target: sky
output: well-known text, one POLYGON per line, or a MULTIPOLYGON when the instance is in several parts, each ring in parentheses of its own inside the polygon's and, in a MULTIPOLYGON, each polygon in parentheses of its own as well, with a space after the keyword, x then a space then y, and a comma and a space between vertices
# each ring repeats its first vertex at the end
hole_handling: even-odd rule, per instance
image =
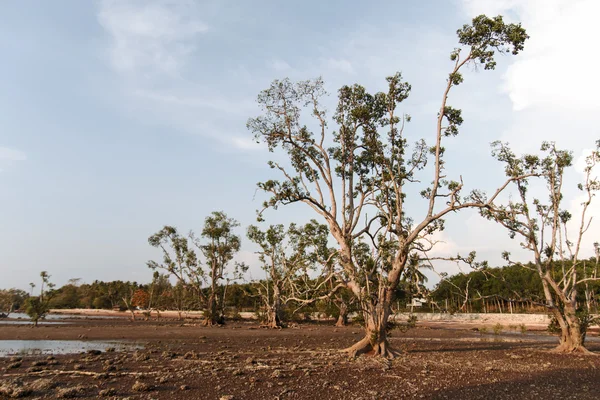
MULTIPOLYGON (((344 84, 360 83, 372 92, 385 89, 385 77, 399 71, 412 86, 412 95, 401 108, 414 119, 407 129, 410 140, 421 138, 431 141, 445 79, 452 65, 447 56, 457 44, 455 31, 477 14, 502 15, 510 22, 521 22, 531 37, 518 57, 499 57, 496 71, 467 70, 464 83, 451 96, 451 105, 462 109, 465 122, 458 137, 447 146, 449 172, 463 177, 467 187, 493 190, 502 179, 502 167, 490 158, 489 143, 495 140, 508 141, 518 153, 536 151, 543 140, 555 140, 560 147, 571 149, 578 161, 600 136, 596 117, 600 111, 600 81, 596 72, 600 56, 596 51, 598 0, 434 0, 427 2, 399 1, 258 1, 119 0, 47 2, 0 2, 0 210, 0 287, 26 288, 45 269, 59 286, 76 277, 85 282, 120 279, 146 282, 152 278, 145 261, 161 257, 146 239, 165 224, 199 232, 207 214, 220 209, 241 223, 239 235, 254 222, 264 196, 256 191, 256 182, 274 178, 266 163, 272 155, 253 141, 245 121, 259 114, 255 96, 275 79, 303 80, 322 76, 331 95, 344 84)), ((505 248, 526 259, 502 229, 469 212, 450 218, 437 253, 450 255, 476 250, 480 258, 497 265, 505 248)), ((314 216, 306 209, 292 207, 267 213, 268 223, 302 222, 314 216)), ((247 279, 262 277, 252 245, 245 240, 238 259, 252 265, 247 279)), ((575 211, 581 201, 575 188, 582 175, 576 168, 565 191, 566 200, 575 211)), ((586 250, 600 233, 594 224, 590 232, 586 250)), ((336 105, 333 94, 326 102, 330 110, 336 105)), ((596 204, 590 212, 600 218, 600 205, 596 204)))

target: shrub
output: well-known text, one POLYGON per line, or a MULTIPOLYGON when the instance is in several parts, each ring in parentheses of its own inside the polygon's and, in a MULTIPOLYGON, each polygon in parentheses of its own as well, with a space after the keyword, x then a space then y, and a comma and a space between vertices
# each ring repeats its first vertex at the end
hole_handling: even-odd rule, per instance
POLYGON ((493 327, 493 331, 495 335, 498 335, 503 331, 504 327, 502 324, 498 323, 493 327))
POLYGON ((524 323, 523 323, 519 325, 520 333, 523 335, 527 332, 527 328, 524 323))

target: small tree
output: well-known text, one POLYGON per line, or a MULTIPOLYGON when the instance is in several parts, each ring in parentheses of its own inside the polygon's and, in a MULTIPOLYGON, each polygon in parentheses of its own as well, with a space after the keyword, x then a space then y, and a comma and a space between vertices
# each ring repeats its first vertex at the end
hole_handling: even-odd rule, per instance
POLYGON ((234 263, 233 269, 229 268, 234 256, 240 250, 241 238, 233 232, 239 223, 222 212, 214 212, 206 218, 200 238, 196 237, 192 231, 187 237, 180 235, 176 228, 170 226, 166 226, 147 240, 154 247, 161 248, 163 255, 163 262, 150 261, 146 264, 152 269, 162 269, 177 278, 179 282, 194 289, 200 304, 205 305, 205 314, 204 325, 212 325, 224 323, 224 303, 227 287, 230 282, 241 278, 242 274, 247 270, 247 266, 241 263, 234 263), (204 259, 205 270, 194 247, 198 248, 204 259), (207 295, 203 287, 206 282, 209 286, 207 295), (224 286, 221 281, 226 281, 224 286))
MULTIPOLYGON (((266 311, 266 326, 270 328, 279 328, 283 326, 282 317, 282 306, 292 301, 305 305, 312 303, 323 297, 313 295, 319 288, 326 287, 326 283, 334 276, 327 278, 320 277, 311 279, 307 271, 315 270, 317 265, 331 265, 335 252, 328 247, 328 227, 313 220, 302 227, 292 223, 286 231, 283 225, 271 225, 266 231, 262 231, 256 226, 249 226, 247 234, 248 238, 260 246, 258 253, 263 269, 266 273, 266 279, 258 284, 259 294, 264 304, 266 311)), ((322 271, 327 271, 331 268, 322 268, 322 271)))
POLYGON ((126 308, 131 314, 131 321, 136 321, 135 312, 134 297, 138 289, 138 286, 136 282, 130 283, 131 282, 126 282, 122 284, 122 289, 119 291, 122 295, 121 299, 123 302, 126 308))
POLYGON ((40 272, 41 284, 40 295, 37 297, 29 297, 26 302, 26 313, 34 324, 36 328, 39 320, 45 318, 50 309, 49 304, 54 294, 53 290, 54 284, 49 281, 50 275, 45 271, 40 272))
POLYGON ((0 318, 6 318, 16 309, 22 305, 24 301, 27 296, 27 293, 21 290, 15 289, 10 289, 0 290, 0 318))
POLYGON ((530 155, 517 157, 506 144, 496 142, 493 146, 493 155, 505 165, 506 174, 510 177, 527 173, 544 178, 546 192, 548 196, 546 201, 531 195, 531 178, 514 182, 515 196, 503 205, 498 201, 490 202, 487 207, 481 210, 483 216, 498 223, 507 229, 511 238, 520 237, 522 247, 531 252, 533 259, 532 265, 513 261, 507 251, 502 256, 511 264, 534 269, 541 279, 547 307, 560 327, 561 337, 556 352, 587 352, 584 346, 585 330, 578 315, 577 304, 577 296, 582 284, 599 279, 595 270, 590 270, 580 259, 582 241, 591 224, 591 218, 586 215, 596 191, 600 188, 600 183, 593 173, 594 168, 600 160, 600 140, 596 148, 586 159, 584 183, 577 185, 584 195, 581 213, 578 217, 577 228, 574 234, 567 229, 573 215, 563 207, 565 176, 565 172, 572 164, 572 152, 557 149, 554 143, 544 143, 541 148, 544 156, 530 155))
MULTIPOLYGON (((385 357, 395 356, 387 340, 388 321, 394 296, 405 267, 413 253, 427 253, 436 241, 431 236, 444 228, 444 216, 464 208, 485 206, 462 195, 463 183, 461 179, 449 180, 444 169, 444 151, 443 140, 456 135, 463 120, 461 111, 447 104, 450 90, 463 82, 462 69, 469 64, 480 64, 486 70, 495 68, 495 52, 518 54, 528 37, 520 24, 505 24, 501 16, 491 18, 481 15, 457 31, 459 42, 467 50, 455 49, 450 54, 453 65, 444 89, 433 138, 434 144, 429 146, 422 140, 417 142, 410 153, 404 128, 410 117, 397 111, 399 106, 409 95, 412 86, 403 81, 400 72, 387 78, 387 92, 370 94, 361 85, 345 86, 338 91, 338 102, 333 121, 329 121, 320 99, 325 95, 322 79, 294 84, 288 80, 274 81, 269 88, 259 94, 258 101, 264 111, 263 115, 249 120, 248 126, 257 139, 265 142, 271 152, 281 148, 289 163, 268 162, 270 166, 282 174, 284 180, 268 180, 257 185, 272 197, 264 203, 264 209, 303 202, 324 220, 338 247, 338 264, 337 279, 345 285, 360 302, 366 330, 364 339, 347 350, 352 355, 370 351, 385 357), (426 214, 409 214, 407 196, 419 192, 426 204, 426 214), (355 253, 355 243, 368 240, 373 252, 370 263, 361 263, 355 253), (428 155, 433 157, 433 177, 428 179, 429 185, 418 186, 423 180, 417 176, 427 165, 428 155), (313 132, 305 121, 303 110, 316 119, 309 125, 318 127, 313 132), (336 128, 329 130, 330 123, 336 128)), ((498 195, 506 182, 491 199, 498 195)))
MULTIPOLYGON (((226 270, 236 253, 240 250, 241 242, 241 238, 234 233, 234 229, 240 225, 235 219, 228 217, 223 211, 213 213, 205 219, 205 223, 201 235, 204 242, 198 240, 192 236, 193 242, 201 251, 205 258, 207 266, 209 270, 208 275, 210 288, 209 293, 204 324, 209 326, 224 323, 224 303, 227 287, 231 280, 226 274, 226 270), (220 284, 222 280, 226 280, 226 286, 220 284)), ((242 273, 246 271, 247 267, 243 264, 235 263, 233 273, 233 280, 239 279, 242 273)))

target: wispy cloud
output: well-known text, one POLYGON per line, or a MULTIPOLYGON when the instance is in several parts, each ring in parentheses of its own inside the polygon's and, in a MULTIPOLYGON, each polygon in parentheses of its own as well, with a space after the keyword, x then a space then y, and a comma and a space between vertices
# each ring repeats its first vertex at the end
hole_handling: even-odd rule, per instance
POLYGON ((351 62, 346 59, 338 58, 329 58, 324 61, 324 66, 329 69, 347 74, 354 74, 355 70, 351 62))
POLYGON ((275 59, 270 61, 267 63, 267 66, 277 72, 285 72, 291 70, 292 68, 286 61, 279 59, 275 59))
POLYGON ((119 72, 134 73, 176 73, 185 61, 187 56, 195 50, 194 42, 200 34, 208 30, 208 26, 199 19, 197 7, 191 1, 157 1, 135 0, 103 0, 100 4, 98 16, 99 23, 110 35, 111 42, 108 51, 111 66, 119 72))
MULTIPOLYGON (((188 134, 203 135, 228 148, 234 147, 240 150, 249 150, 254 146, 229 131, 244 130, 244 120, 255 111, 254 96, 247 98, 241 93, 235 92, 227 95, 217 92, 205 75, 190 73, 200 67, 196 51, 204 39, 204 34, 210 29, 203 19, 200 3, 184 0, 102 0, 96 18, 108 36, 106 61, 114 72, 125 95, 121 99, 125 110, 145 123, 168 124, 177 130, 188 134), (233 121, 240 121, 238 130, 232 129, 233 121)), ((231 74, 227 77, 231 80, 243 79, 231 74)), ((285 68, 284 62, 280 61, 274 67, 285 68)))

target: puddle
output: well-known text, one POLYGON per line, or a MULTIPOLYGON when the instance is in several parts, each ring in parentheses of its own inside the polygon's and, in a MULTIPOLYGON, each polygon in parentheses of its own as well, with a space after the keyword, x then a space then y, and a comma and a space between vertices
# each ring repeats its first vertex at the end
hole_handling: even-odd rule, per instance
MULTIPOLYGON (((20 319, 29 320, 29 317, 24 313, 13 313, 9 314, 8 319, 20 319)), ((46 315, 45 320, 57 320, 64 319, 66 318, 62 315, 53 314, 50 314, 46 315)))
MULTIPOLYGON (((34 323, 29 320, 20 319, 18 320, 0 320, 0 325, 30 325, 34 323)), ((64 322, 50 321, 40 320, 39 322, 38 320, 38 325, 60 325, 69 324, 68 322, 64 322)))
MULTIPOLYGON (((124 318, 119 316, 91 316, 79 315, 57 314, 48 314, 44 319, 39 321, 38 324, 49 325, 64 324, 68 324, 68 322, 59 322, 60 320, 93 319, 113 319, 124 318)), ((31 324, 30 318, 26 314, 22 313, 10 313, 8 318, 0 319, 0 325, 15 324, 31 324)))
POLYGON ((104 352, 108 348, 113 348, 117 351, 133 350, 143 348, 143 345, 135 342, 111 341, 94 341, 72 340, 0 340, 0 357, 4 357, 12 355, 47 355, 74 354, 91 350, 99 350, 104 352))

